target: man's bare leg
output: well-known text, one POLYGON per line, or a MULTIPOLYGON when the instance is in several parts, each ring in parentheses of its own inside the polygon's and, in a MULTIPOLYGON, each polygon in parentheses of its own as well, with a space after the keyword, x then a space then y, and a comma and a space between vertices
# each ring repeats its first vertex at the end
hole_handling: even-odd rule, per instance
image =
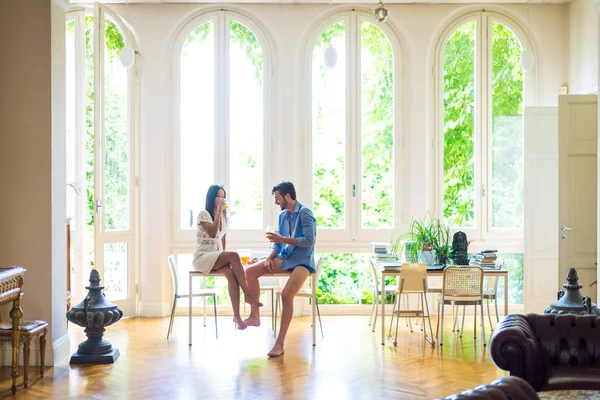
MULTIPOLYGON (((260 292, 259 278, 267 273, 264 260, 254 264, 246 269, 246 277, 248 286, 251 294, 259 296, 260 292)), ((260 326, 260 317, 259 308, 252 306, 250 314, 248 318, 243 322, 248 326, 260 326)), ((278 258, 274 258, 273 261, 274 267, 276 272, 280 270, 282 260, 278 258)))
POLYGON ((217 270, 220 273, 225 276, 228 282, 228 289, 234 314, 233 321, 237 326, 239 330, 243 330, 247 328, 242 319, 240 313, 240 291, 239 284, 235 275, 228 265, 217 270))
POLYGON ((245 302, 246 302, 253 306, 262 307, 262 303, 259 302, 258 293, 253 295, 249 291, 243 267, 238 253, 229 251, 223 251, 218 257, 213 268, 214 272, 222 267, 230 265, 233 273, 234 273, 240 288, 244 292, 245 302))
POLYGON ((276 357, 281 356, 284 352, 284 341, 293 316, 293 304, 294 298, 301 288, 309 275, 309 271, 303 267, 299 266, 294 269, 283 290, 281 295, 282 307, 282 312, 279 333, 275 345, 268 354, 269 357, 276 357))

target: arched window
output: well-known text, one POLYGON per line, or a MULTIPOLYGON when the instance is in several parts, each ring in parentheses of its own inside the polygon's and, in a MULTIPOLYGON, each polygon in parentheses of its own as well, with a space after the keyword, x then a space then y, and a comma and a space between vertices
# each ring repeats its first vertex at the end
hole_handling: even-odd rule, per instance
POLYGON ((396 70, 398 65, 397 52, 389 28, 377 22, 368 14, 352 10, 330 21, 316 38, 312 53, 311 91, 312 137, 312 189, 313 211, 324 240, 388 240, 395 221, 394 183, 398 169, 394 162, 396 136, 395 109, 397 86, 396 70), (326 63, 324 55, 330 46, 337 52, 336 64, 326 63))
POLYGON ((264 184, 265 166, 263 150, 265 141, 264 110, 264 59, 263 48, 257 34, 241 19, 230 11, 206 15, 190 23, 181 36, 177 67, 178 110, 176 116, 179 126, 178 143, 176 147, 175 166, 178 175, 176 201, 179 217, 175 231, 194 230, 197 213, 204 208, 207 189, 213 183, 223 184, 230 200, 230 210, 237 212, 229 227, 236 230, 262 229, 264 217, 263 201, 265 194, 264 184))
POLYGON ((439 54, 440 60, 437 72, 439 86, 442 90, 438 94, 442 112, 439 125, 442 139, 439 143, 441 176, 438 183, 443 215, 448 223, 465 231, 475 240, 522 238, 523 218, 523 132, 524 76, 520 63, 520 55, 524 46, 516 33, 515 25, 502 16, 488 12, 478 12, 468 16, 450 29, 439 54))

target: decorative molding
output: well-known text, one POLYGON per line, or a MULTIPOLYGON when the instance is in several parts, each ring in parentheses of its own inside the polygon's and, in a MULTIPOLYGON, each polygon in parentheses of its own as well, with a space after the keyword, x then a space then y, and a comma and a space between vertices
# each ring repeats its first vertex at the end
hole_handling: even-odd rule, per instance
POLYGON ((52 2, 59 6, 62 9, 66 12, 71 11, 71 7, 68 1, 69 0, 52 0, 52 2))

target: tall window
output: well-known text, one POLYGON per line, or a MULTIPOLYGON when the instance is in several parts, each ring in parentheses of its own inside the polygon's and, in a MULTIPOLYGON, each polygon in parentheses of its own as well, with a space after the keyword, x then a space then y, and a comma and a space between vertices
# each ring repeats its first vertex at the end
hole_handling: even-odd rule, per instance
POLYGON ((391 41, 380 25, 365 14, 352 11, 330 25, 318 37, 312 53, 312 180, 313 206, 318 228, 323 231, 326 241, 328 233, 333 240, 356 239, 373 240, 378 230, 384 239, 389 241, 389 232, 394 224, 394 126, 395 60, 391 41), (333 65, 325 62, 324 54, 330 46, 337 52, 337 62, 333 65))
POLYGON ((250 28, 224 13, 220 13, 197 24, 186 36, 181 48, 179 68, 180 131, 177 162, 179 174, 179 230, 195 229, 196 215, 205 207, 205 196, 210 185, 214 183, 225 185, 231 211, 235 211, 235 216, 231 221, 231 229, 263 229, 263 178, 265 168, 263 158, 264 137, 263 110, 263 49, 257 37, 250 28))
POLYGON ((481 12, 459 25, 448 37, 442 56, 443 78, 443 213, 446 220, 455 227, 463 228, 476 239, 514 235, 523 229, 523 77, 520 61, 522 46, 515 33, 501 21, 488 13, 481 12))

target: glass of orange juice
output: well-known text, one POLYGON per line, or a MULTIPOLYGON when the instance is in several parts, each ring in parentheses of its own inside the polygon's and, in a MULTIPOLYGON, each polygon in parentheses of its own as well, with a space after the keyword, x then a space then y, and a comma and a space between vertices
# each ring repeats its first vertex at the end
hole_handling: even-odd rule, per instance
POLYGON ((275 226, 267 225, 266 229, 265 229, 267 237, 271 238, 270 237, 275 233, 276 235, 277 231, 277 227, 275 226))
POLYGON ((239 249, 238 252, 242 265, 245 266, 247 265, 249 260, 250 260, 251 254, 250 250, 248 249, 239 249))
POLYGON ((222 210, 224 210, 228 209, 228 203, 226 199, 225 199, 223 204, 222 205, 222 210))

